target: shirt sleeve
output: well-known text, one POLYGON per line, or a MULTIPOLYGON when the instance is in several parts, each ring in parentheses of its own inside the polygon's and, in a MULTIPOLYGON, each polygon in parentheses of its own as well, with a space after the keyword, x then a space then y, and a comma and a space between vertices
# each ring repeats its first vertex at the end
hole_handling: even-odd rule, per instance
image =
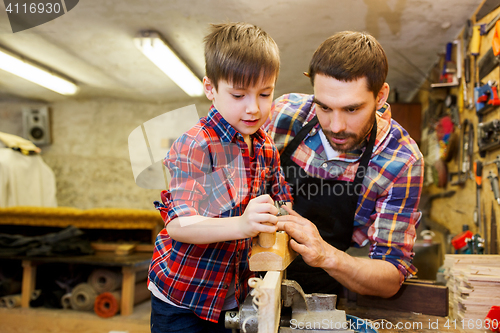
POLYGON ((208 155, 202 144, 187 135, 183 135, 177 140, 174 143, 163 162, 170 172, 171 179, 168 193, 162 193, 162 199, 164 207, 164 217, 165 225, 177 217, 199 215, 198 210, 200 202, 208 196, 207 192, 210 185, 207 175, 210 173, 210 160, 208 155))
POLYGON ((375 212, 370 218, 375 221, 370 227, 368 231, 368 237, 371 243, 370 254, 370 258, 384 260, 393 264, 400 271, 401 283, 406 279, 417 273, 417 270, 412 263, 413 257, 413 247, 416 237, 416 230, 422 214, 417 210, 422 188, 424 163, 423 158, 419 158, 412 163, 407 164, 402 170, 384 196, 377 200, 375 212))

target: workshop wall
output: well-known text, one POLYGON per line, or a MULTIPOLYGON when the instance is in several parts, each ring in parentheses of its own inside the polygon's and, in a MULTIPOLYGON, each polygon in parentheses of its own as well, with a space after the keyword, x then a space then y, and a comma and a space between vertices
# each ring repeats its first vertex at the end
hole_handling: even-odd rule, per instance
MULTIPOLYGON (((56 175, 58 205, 86 209, 101 207, 117 207, 153 210, 152 202, 159 199, 159 190, 149 190, 141 188, 135 184, 130 162, 128 146, 128 136, 136 128, 145 122, 164 113, 189 105, 189 103, 163 104, 143 103, 109 99, 94 99, 90 100, 71 100, 59 102, 48 105, 51 113, 51 121, 52 145, 42 147, 42 158, 52 169, 56 175)), ((2 102, 0 106, 0 131, 16 135, 22 136, 22 108, 26 106, 35 107, 44 105, 39 103, 15 102, 2 102)), ((200 116, 207 115, 210 104, 207 102, 197 103, 197 109, 200 116)))
MULTIPOLYGON (((478 142, 478 126, 479 122, 488 123, 495 119, 500 119, 500 109, 496 106, 479 120, 476 111, 475 105, 469 106, 468 99, 464 101, 464 94, 472 96, 477 76, 474 63, 478 63, 491 47, 495 28, 480 37, 480 51, 477 57, 471 56, 471 42, 466 49, 466 56, 470 56, 470 82, 464 91, 464 74, 459 80, 459 84, 453 87, 441 88, 431 88, 431 84, 439 82, 440 76, 443 72, 444 56, 438 62, 417 97, 417 101, 422 104, 422 143, 421 148, 424 155, 426 166, 422 201, 423 205, 431 205, 429 219, 422 222, 433 230, 441 230, 449 229, 450 236, 446 239, 446 231, 440 235, 442 241, 446 244, 448 253, 453 250, 449 245, 451 236, 461 233, 463 225, 468 225, 472 233, 480 233, 482 237, 486 239, 486 253, 489 253, 491 241, 498 239, 498 228, 492 224, 492 218, 498 222, 500 215, 500 208, 494 197, 488 176, 491 170, 492 174, 498 176, 497 165, 492 163, 500 153, 500 145, 486 152, 481 157, 478 142), (456 174, 462 167, 462 148, 465 139, 462 130, 465 119, 473 124, 474 132, 472 161, 464 183, 460 185, 454 185, 458 178, 456 174), (446 96, 456 95, 459 122, 460 126, 455 125, 450 135, 441 140, 437 139, 442 135, 443 123, 439 126, 441 119, 447 116, 453 119, 453 109, 445 104, 446 96), (474 221, 474 212, 476 208, 476 184, 473 174, 473 161, 481 161, 484 166, 482 174, 482 188, 480 194, 480 206, 481 214, 479 226, 474 221)), ((479 24, 487 24, 495 18, 500 12, 498 7, 475 23, 475 13, 471 13, 472 25, 479 24)), ((497 65, 490 73, 480 80, 481 85, 491 80, 500 81, 499 68, 497 65)), ((457 38, 461 43, 462 60, 456 64, 464 71, 464 36, 466 22, 464 22, 464 31, 457 38)), ((491 253, 498 253, 498 246, 496 242, 491 253)), ((456 62, 455 50, 453 52, 453 61, 456 62)), ((475 102, 471 96, 470 100, 475 102)))

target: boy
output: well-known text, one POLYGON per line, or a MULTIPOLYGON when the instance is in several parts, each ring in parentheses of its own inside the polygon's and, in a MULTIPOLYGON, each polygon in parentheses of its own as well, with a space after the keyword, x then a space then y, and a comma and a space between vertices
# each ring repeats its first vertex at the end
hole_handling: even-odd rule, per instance
POLYGON ((279 155, 271 140, 260 127, 268 118, 273 99, 274 86, 279 72, 279 50, 274 40, 258 27, 242 23, 213 25, 210 35, 205 36, 206 75, 203 80, 205 94, 213 103, 208 115, 175 142, 164 161, 172 176, 170 191, 162 191, 162 204, 156 201, 155 206, 162 213, 166 226, 157 237, 149 275, 149 288, 152 292, 151 332, 225 332, 223 311, 235 308, 243 301, 249 290, 247 281, 252 274, 247 267, 251 240, 261 232, 273 232, 277 230, 277 211, 272 200, 291 201, 291 195, 279 165, 279 155))

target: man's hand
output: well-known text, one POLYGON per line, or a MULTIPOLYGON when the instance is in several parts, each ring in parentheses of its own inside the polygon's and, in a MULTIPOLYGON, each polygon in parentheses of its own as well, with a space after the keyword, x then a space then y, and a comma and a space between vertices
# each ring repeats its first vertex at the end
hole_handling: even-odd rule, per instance
POLYGON ((297 213, 288 207, 286 209, 290 215, 288 215, 278 217, 278 230, 284 230, 293 238, 290 242, 291 247, 298 253, 302 255, 304 262, 310 266, 319 267, 325 270, 328 274, 350 290, 363 295, 371 295, 385 297, 389 297, 395 294, 399 290, 400 284, 400 274, 397 268, 392 264, 386 261, 353 257, 344 252, 337 249, 323 240, 314 224, 310 221, 302 217, 297 213))
POLYGON ((327 258, 326 250, 330 245, 325 242, 320 235, 315 225, 310 221, 304 218, 287 206, 283 208, 290 214, 278 217, 278 230, 285 230, 291 237, 290 244, 293 250, 294 250, 301 255, 305 263, 313 267, 324 267, 327 258))

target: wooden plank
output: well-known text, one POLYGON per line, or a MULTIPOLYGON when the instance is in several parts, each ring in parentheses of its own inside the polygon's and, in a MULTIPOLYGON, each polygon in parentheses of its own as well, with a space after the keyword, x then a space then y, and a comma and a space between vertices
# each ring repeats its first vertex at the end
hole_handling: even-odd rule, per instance
POLYGON ((36 266, 29 260, 23 260, 22 263, 23 268, 22 287, 22 291, 21 306, 24 308, 29 308, 32 295, 35 289, 36 277, 36 266))
POLYGON ((496 304, 500 304, 500 297, 468 297, 466 298, 458 297, 458 302, 466 306, 475 305, 487 305, 490 307, 496 304))
POLYGON ((406 283, 410 283, 417 284, 422 285, 420 284, 432 285, 436 285, 436 281, 432 280, 413 279, 412 279, 408 279, 407 281, 406 279, 406 283))
POLYGON ((474 275, 495 275, 500 276, 500 267, 483 266, 473 265, 471 266, 470 267, 470 273, 474 275))
POLYGON ((477 275, 467 274, 465 277, 465 282, 467 282, 469 283, 473 281, 488 282, 495 283, 500 286, 499 281, 500 283, 500 276, 490 275, 477 275))
POLYGON ((122 283, 121 306, 121 316, 127 316, 133 313, 134 300, 134 296, 135 282, 136 277, 135 270, 130 267, 126 266, 122 268, 123 278, 122 283))
MULTIPOLYGON (((468 298, 476 298, 480 297, 493 298, 500 298, 500 291, 496 291, 492 290, 491 292, 484 290, 478 289, 480 290, 474 290, 470 291, 466 290, 460 290, 459 293, 467 296, 468 294, 468 298)), ((497 303, 500 304, 500 302, 497 303)))
POLYGON ((372 296, 357 295, 357 306, 373 307, 391 310, 413 312, 437 316, 447 316, 449 308, 448 288, 444 286, 404 282, 397 294, 389 298, 384 298, 372 296))
POLYGON ((500 260, 500 255, 456 255, 446 254, 444 263, 445 267, 449 267, 456 266, 461 267, 470 265, 493 266, 498 267, 500 260))
POLYGON ((283 276, 283 271, 268 271, 259 287, 259 289, 267 295, 259 300, 263 302, 258 308, 258 333, 278 333, 281 310, 281 283, 283 276))
POLYGON ((125 256, 131 254, 135 252, 136 244, 121 244, 123 245, 119 245, 115 251, 115 254, 119 256, 125 256))
MULTIPOLYGON (((92 241, 91 246, 95 251, 100 251, 115 252, 120 245, 124 245, 125 244, 115 243, 107 243, 97 242, 93 242, 92 241)), ((154 244, 135 244, 135 252, 150 252, 152 253, 154 249, 154 244)))
POLYGON ((289 244, 290 236, 284 232, 276 232, 276 240, 274 244, 271 248, 262 248, 259 244, 257 238, 253 238, 253 242, 251 256, 249 261, 250 271, 284 271, 290 263, 296 258, 297 254, 296 252, 292 250, 289 244))

